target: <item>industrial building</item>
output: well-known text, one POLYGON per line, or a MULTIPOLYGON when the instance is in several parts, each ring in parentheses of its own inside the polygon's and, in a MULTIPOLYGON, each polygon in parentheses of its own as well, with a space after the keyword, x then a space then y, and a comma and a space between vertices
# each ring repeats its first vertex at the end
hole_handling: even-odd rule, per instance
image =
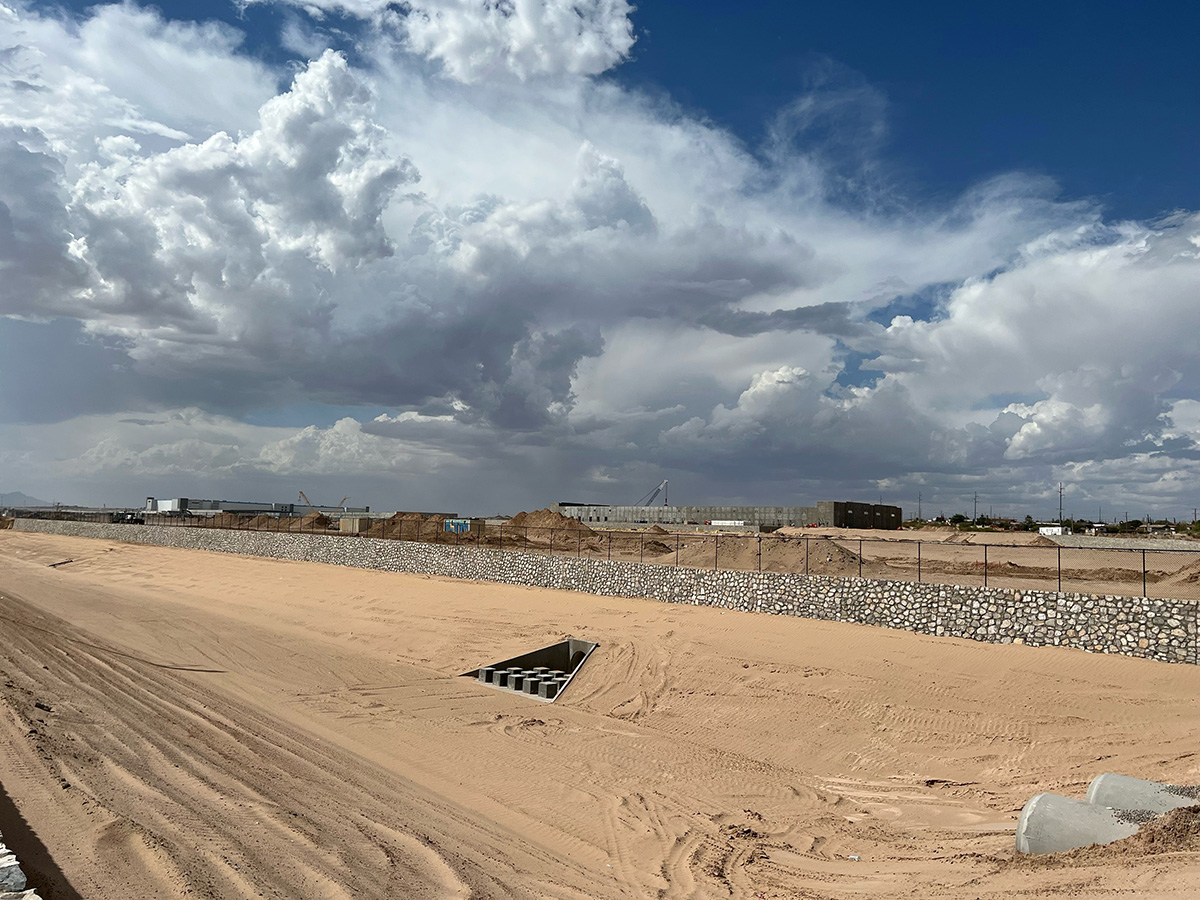
POLYGON ((147 497, 144 512, 181 516, 214 516, 221 513, 250 515, 259 514, 282 516, 306 515, 315 512, 327 515, 364 515, 370 512, 369 507, 323 506, 300 503, 276 503, 179 498, 163 499, 147 497))
POLYGON ((902 509, 896 506, 855 502, 820 501, 815 506, 797 507, 731 506, 614 506, 565 502, 554 504, 560 514, 591 524, 633 524, 743 526, 758 527, 810 526, 887 529, 898 529, 902 521, 902 509))

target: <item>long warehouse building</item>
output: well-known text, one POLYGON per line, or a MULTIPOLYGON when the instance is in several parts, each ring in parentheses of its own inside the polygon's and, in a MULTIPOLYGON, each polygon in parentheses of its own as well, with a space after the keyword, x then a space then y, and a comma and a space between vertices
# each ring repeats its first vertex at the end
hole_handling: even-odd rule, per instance
POLYGON ((795 507, 737 506, 614 506, 565 502, 556 503, 555 507, 560 514, 588 523, 685 525, 726 524, 737 522, 759 527, 820 526, 898 530, 902 521, 902 509, 896 506, 856 502, 820 501, 815 506, 795 507))

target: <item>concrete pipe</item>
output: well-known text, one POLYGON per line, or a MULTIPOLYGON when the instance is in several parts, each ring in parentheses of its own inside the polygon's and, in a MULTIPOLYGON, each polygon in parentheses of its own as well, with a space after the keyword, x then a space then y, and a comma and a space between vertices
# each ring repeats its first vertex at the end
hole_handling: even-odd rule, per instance
POLYGON ((20 892, 26 888, 26 877, 19 865, 15 855, 2 844, 0 844, 0 892, 20 892))
POLYGON ((1086 794, 1087 802, 1098 806, 1122 809, 1145 809, 1160 815, 1173 809, 1200 804, 1200 787, 1171 785, 1112 773, 1104 773, 1093 779, 1086 794))
POLYGON ((1153 817, 1152 813, 1136 810, 1117 810, 1050 793, 1042 793, 1031 798, 1022 809, 1016 829, 1016 850, 1025 854, 1041 854, 1065 851, 1094 844, 1105 844, 1130 836, 1138 831, 1141 824, 1153 817))

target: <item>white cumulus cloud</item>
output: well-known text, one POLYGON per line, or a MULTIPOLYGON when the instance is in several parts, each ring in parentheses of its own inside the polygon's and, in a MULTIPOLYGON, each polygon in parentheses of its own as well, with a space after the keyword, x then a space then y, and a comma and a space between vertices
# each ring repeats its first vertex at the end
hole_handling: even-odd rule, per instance
POLYGON ((1162 500, 1194 474, 1198 451, 1200 218, 1190 211, 1152 222, 1108 222, 1095 202, 1061 199, 1049 179, 1003 172, 946 201, 912 204, 885 179, 886 98, 831 68, 777 117, 760 148, 658 99, 594 76, 626 60, 634 44, 633 8, 620 0, 495 2, 314 0, 292 4, 287 42, 312 56, 278 69, 251 56, 234 26, 177 21, 131 3, 73 13, 8 3, 0 14, 0 385, 7 470, 31 479, 8 487, 36 494, 53 478, 112 484, 189 477, 251 491, 311 477, 341 497, 338 475, 358 480, 360 491, 455 471, 449 491, 496 494, 542 504, 560 492, 600 500, 629 480, 691 479, 693 496, 795 502, 885 488, 894 496, 966 491, 1049 502, 1056 481, 1070 476, 1081 501, 1096 493, 1162 500), (65 361, 50 375, 35 375, 46 357, 65 361))

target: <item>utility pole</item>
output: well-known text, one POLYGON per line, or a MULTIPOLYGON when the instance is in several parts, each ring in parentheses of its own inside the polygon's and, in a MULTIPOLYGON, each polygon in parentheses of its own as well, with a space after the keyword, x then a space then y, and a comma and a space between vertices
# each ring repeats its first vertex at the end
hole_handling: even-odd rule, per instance
POLYGON ((975 491, 974 498, 974 512, 973 519, 978 519, 978 514, 977 512, 978 508, 978 495, 975 491))
POLYGON ((1063 484, 1060 482, 1059 489, 1059 513, 1058 520, 1060 527, 1063 523, 1063 515, 1062 511, 1063 503, 1063 484))
MULTIPOLYGON (((921 511, 922 495, 919 491, 918 500, 918 518, 917 516, 918 521, 921 521, 921 511)), ((1195 514, 1194 519, 1195 521, 1195 514)))

